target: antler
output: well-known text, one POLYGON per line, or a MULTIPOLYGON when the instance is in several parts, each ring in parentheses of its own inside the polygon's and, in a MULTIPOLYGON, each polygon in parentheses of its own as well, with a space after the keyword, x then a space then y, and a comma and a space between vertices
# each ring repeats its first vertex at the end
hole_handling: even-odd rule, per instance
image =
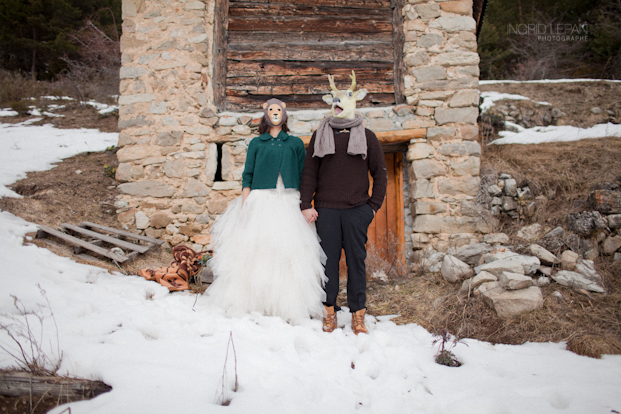
POLYGON ((338 91, 338 90, 335 85, 334 80, 334 78, 330 75, 328 73, 329 83, 330 81, 330 86, 333 91, 338 91))
POLYGON ((349 89, 349 90, 353 92, 356 86, 356 80, 355 73, 352 69, 352 75, 350 75, 351 80, 352 78, 352 83, 349 89))

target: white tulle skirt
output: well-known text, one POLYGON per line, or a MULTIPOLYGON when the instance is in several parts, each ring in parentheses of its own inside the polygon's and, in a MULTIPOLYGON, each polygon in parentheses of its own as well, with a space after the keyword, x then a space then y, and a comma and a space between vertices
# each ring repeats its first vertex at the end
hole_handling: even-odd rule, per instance
POLYGON ((214 281, 205 293, 210 304, 223 308, 229 316, 239 316, 253 312, 280 317, 292 323, 313 317, 322 317, 325 294, 323 288, 326 278, 324 272, 325 256, 319 242, 314 225, 309 225, 300 211, 298 191, 284 188, 280 176, 277 189, 251 191, 243 205, 241 197, 236 198, 218 218, 211 229, 213 256, 210 262, 214 275, 214 281))

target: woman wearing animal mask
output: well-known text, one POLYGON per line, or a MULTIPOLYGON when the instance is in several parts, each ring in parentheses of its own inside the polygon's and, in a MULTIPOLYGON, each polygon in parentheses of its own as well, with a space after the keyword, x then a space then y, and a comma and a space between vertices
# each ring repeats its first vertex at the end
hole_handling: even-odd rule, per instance
POLYGON ((211 263, 215 278, 213 283, 206 293, 210 302, 224 309, 227 315, 237 316, 253 312, 280 317, 292 323, 298 323, 311 317, 322 318, 325 295, 323 288, 325 278, 323 266, 325 258, 313 225, 309 225, 300 210, 299 186, 305 157, 305 148, 301 139, 288 134, 286 104, 276 99, 270 99, 263 105, 264 113, 259 130, 260 135, 252 139, 249 145, 242 180, 242 195, 234 200, 214 224, 211 231, 214 254, 211 263))

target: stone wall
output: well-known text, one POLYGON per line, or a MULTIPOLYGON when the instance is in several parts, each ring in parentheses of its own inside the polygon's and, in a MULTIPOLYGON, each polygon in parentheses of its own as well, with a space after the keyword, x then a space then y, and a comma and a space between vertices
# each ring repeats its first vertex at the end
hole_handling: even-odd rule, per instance
MULTIPOLYGON (((261 113, 218 113, 212 101, 214 1, 184 1, 124 0, 119 121, 120 129, 117 178, 122 181, 116 203, 118 219, 124 227, 167 240, 172 244, 195 243, 198 249, 209 243, 209 228, 214 219, 241 190, 241 179, 247 146, 256 133, 261 113), (222 177, 215 177, 219 164, 222 177)), ((410 141, 404 176, 409 180, 405 186, 406 248, 420 249, 431 243, 439 251, 456 239, 463 243, 476 238, 489 227, 478 216, 475 200, 479 187, 480 146, 477 142, 478 90, 478 56, 476 52, 475 25, 470 1, 409 1, 403 8, 405 34, 404 57, 407 73, 404 80, 407 105, 384 108, 365 108, 361 110, 367 126, 374 131, 428 128, 427 138, 410 141)), ((289 127, 297 136, 310 135, 328 112, 324 110, 290 111, 289 127)))

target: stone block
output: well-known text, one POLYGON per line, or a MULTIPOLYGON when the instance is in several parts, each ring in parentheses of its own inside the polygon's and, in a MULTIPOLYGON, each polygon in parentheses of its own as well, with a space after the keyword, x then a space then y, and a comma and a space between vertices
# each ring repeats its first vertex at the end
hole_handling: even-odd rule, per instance
POLYGON ((145 181, 141 181, 129 183, 125 183, 118 186, 117 189, 121 194, 126 194, 141 197, 153 197, 157 198, 166 197, 170 197, 174 195, 175 189, 164 183, 146 180, 145 181))
POLYGON ((118 124, 118 128, 121 130, 134 127, 144 127, 149 126, 154 124, 154 121, 150 119, 147 119, 145 115, 137 115, 136 117, 127 119, 123 118, 120 118, 118 124))
POLYGON ((415 179, 427 179, 436 176, 446 175, 446 171, 443 165, 433 160, 429 159, 424 159, 420 160, 416 160, 412 163, 412 167, 415 179))
POLYGON ((116 180, 125 182, 130 181, 132 177, 131 173, 131 169, 132 165, 129 163, 120 163, 117 168, 115 176, 116 180))
POLYGON ((533 285, 533 281, 531 277, 523 274, 508 272, 504 271, 498 277, 499 282, 502 287, 509 290, 515 290, 524 289, 529 287, 533 285))
POLYGON ((398 116, 403 117, 411 114, 412 112, 412 106, 404 104, 400 104, 393 107, 393 112, 398 116))
POLYGON ((441 66, 435 65, 430 66, 416 67, 410 70, 410 74, 416 77, 416 80, 421 83, 433 80, 440 80, 447 79, 447 73, 445 68, 441 66))
POLYGON ((438 152, 443 155, 452 156, 462 156, 466 155, 473 156, 481 156, 481 147, 478 142, 466 141, 467 142, 456 143, 444 144, 439 147, 438 152))
POLYGON ((179 145, 183 136, 183 131, 168 131, 159 133, 155 141, 155 144, 161 146, 170 146, 179 145))
POLYGON ((169 213, 163 212, 155 212, 151 217, 150 219, 151 227, 158 229, 160 229, 164 228, 172 222, 172 217, 169 213))
POLYGON ((417 179, 414 184, 413 193, 413 198, 415 199, 426 198, 430 198, 434 197, 434 192, 433 185, 426 179, 417 179))
POLYGON ((550 266, 556 265, 562 262, 552 253, 541 246, 537 244, 531 244, 529 247, 531 254, 539 259, 542 264, 550 266))
POLYGON ((486 243, 493 244, 491 245, 498 244, 506 244, 510 241, 508 236, 504 233, 491 233, 493 234, 488 234, 483 237, 483 241, 486 243))
POLYGON ((473 4, 472 0, 463 0, 461 1, 448 1, 440 3, 441 10, 450 13, 458 14, 468 16, 472 15, 473 8, 473 4))
POLYGON ((491 251, 492 249, 491 245, 484 243, 472 243, 459 248, 454 254, 455 257, 464 262, 468 264, 473 266, 477 264, 483 255, 491 251))
POLYGON ((144 94, 124 95, 120 96, 118 101, 119 105, 129 105, 137 103, 142 103, 154 101, 157 98, 153 94, 143 93, 144 94))
POLYGON ((432 19, 440 16, 440 5, 433 3, 429 4, 419 4, 414 6, 417 13, 424 19, 432 19))
POLYGON ((465 161, 461 162, 457 162, 451 158, 450 165, 454 172, 458 176, 462 176, 467 175, 478 176, 480 171, 480 157, 474 156, 476 157, 468 157, 465 161))
POLYGON ((445 30, 449 32, 467 31, 474 32, 476 31, 476 22, 472 17, 468 16, 443 16, 430 22, 429 25, 430 28, 441 29, 445 30))
POLYGON ((578 254, 570 250, 565 250, 561 255, 561 269, 566 270, 574 270, 576 266, 579 256, 578 254))
POLYGON ((520 262, 513 260, 501 259, 503 260, 498 260, 475 267, 475 272, 478 274, 485 271, 498 276, 503 272, 519 273, 524 274, 524 268, 520 262))
POLYGON ((453 95, 449 101, 449 107, 460 107, 477 106, 479 101, 479 91, 472 89, 467 89, 458 91, 453 95))
POLYGON ((414 219, 413 231, 419 233, 428 233, 432 234, 445 233, 473 233, 477 231, 476 220, 470 217, 461 217, 449 216, 445 217, 434 215, 419 215, 414 219))
POLYGON ((513 197, 505 196, 501 197, 502 202, 501 206, 503 210, 507 212, 510 211, 514 211, 516 210, 518 206, 516 202, 513 197))
POLYGON ((543 308, 543 296, 539 287, 532 286, 525 289, 510 291, 501 291, 497 289, 489 290, 481 293, 481 297, 486 304, 496 311, 499 317, 511 317, 543 308))
POLYGON ((163 165, 165 176, 172 178, 183 178, 185 175, 185 162, 182 160, 168 160, 163 165))
POLYGON ((415 112, 416 115, 423 117, 429 117, 433 115, 434 115, 435 111, 433 108, 418 106, 415 112))
POLYGON ((410 118, 402 122, 402 125, 403 129, 412 129, 425 128, 432 127, 436 125, 435 121, 431 119, 427 119, 419 118, 418 119, 410 118))
POLYGON ((431 60, 434 64, 442 66, 463 66, 478 65, 480 59, 478 53, 474 52, 462 51, 452 51, 438 54, 431 60))
POLYGON ((479 130, 478 126, 474 125, 463 125, 459 127, 459 131, 460 135, 463 140, 478 140, 479 130))
POLYGON ((204 184, 197 180, 192 178, 189 178, 186 183, 179 197, 187 198, 196 197, 203 197, 208 195, 211 190, 204 184))
POLYGON ((446 212, 448 210, 447 203, 439 202, 415 201, 415 212, 418 216, 418 214, 437 214, 446 212))
POLYGON ((406 157, 409 162, 415 160, 428 158, 433 155, 435 151, 433 147, 425 143, 417 143, 410 146, 407 153, 406 157))
POLYGON ((143 75, 147 73, 147 70, 143 68, 138 68, 126 66, 122 66, 120 70, 120 79, 133 79, 138 78, 143 75))
POLYGON ((442 179, 438 180, 438 190, 440 194, 456 195, 460 194, 464 194, 474 196, 478 195, 479 189, 480 179, 477 175, 477 177, 467 177, 455 179, 442 179))
POLYGON ((394 130, 395 128, 394 123, 389 119, 384 118, 382 119, 373 119, 369 122, 369 126, 367 127, 371 130, 376 131, 385 131, 394 130))
POLYGON ((416 87, 422 91, 453 91, 457 89, 470 89, 478 87, 478 78, 470 77, 463 77, 461 78, 445 80, 437 80, 416 84, 416 87))
POLYGON ((442 125, 450 123, 460 123, 475 124, 479 114, 478 108, 474 107, 467 108, 435 108, 435 119, 438 125, 442 125))
POLYGON ((441 268, 441 273, 444 279, 450 281, 448 282, 454 283, 464 279, 467 279, 473 276, 473 271, 468 264, 467 264, 455 257, 447 254, 444 257, 441 268))
POLYGON ((213 186, 213 190, 219 191, 240 190, 241 190, 241 183, 240 183, 236 181, 217 181, 219 182, 215 182, 213 186))
POLYGON ((427 130, 427 140, 430 142, 440 142, 454 139, 455 134, 457 129, 450 127, 442 126, 444 127, 432 127, 427 130))
POLYGON ((420 50, 413 53, 407 53, 404 58, 404 62, 407 67, 417 67, 426 65, 430 61, 430 57, 428 53, 424 50, 420 50))
POLYGON ((427 49, 433 46, 438 45, 442 45, 443 39, 443 35, 436 33, 427 33, 420 36, 417 40, 416 46, 427 49))
POLYGON ((132 161, 141 160, 147 158, 159 156, 161 155, 159 148, 151 146, 146 146, 136 145, 134 146, 127 146, 122 148, 117 151, 117 158, 120 164, 121 163, 132 161))

